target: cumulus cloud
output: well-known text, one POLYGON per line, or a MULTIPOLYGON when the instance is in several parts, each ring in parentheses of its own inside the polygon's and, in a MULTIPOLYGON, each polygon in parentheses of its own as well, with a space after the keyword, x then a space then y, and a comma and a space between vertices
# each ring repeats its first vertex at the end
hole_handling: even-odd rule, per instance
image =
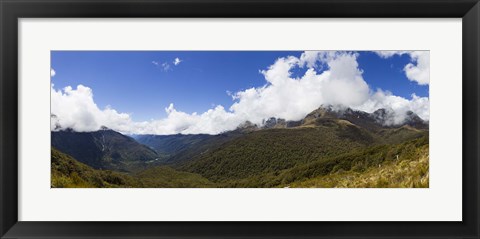
POLYGON ((393 57, 395 55, 400 55, 407 54, 410 56, 411 62, 406 65, 403 69, 407 77, 410 81, 414 81, 421 85, 428 85, 430 80, 430 56, 429 51, 375 51, 380 57, 385 58, 393 57))
POLYGON ((303 53, 300 57, 289 56, 277 59, 271 66, 259 72, 265 77, 265 85, 258 87, 254 87, 236 92, 227 92, 232 98, 232 105, 227 109, 220 105, 215 106, 203 113, 187 113, 177 110, 172 102, 165 110, 167 116, 161 119, 142 122, 134 122, 128 114, 118 112, 111 108, 99 109, 93 99, 93 93, 90 88, 80 85, 75 89, 68 87, 61 90, 54 90, 52 84, 52 113, 58 117, 52 117, 52 131, 59 125, 63 128, 72 128, 78 131, 89 131, 98 130, 102 125, 124 133, 147 134, 195 134, 202 133, 215 134, 234 129, 239 125, 247 121, 260 125, 268 118, 273 117, 289 120, 299 120, 323 104, 336 105, 341 105, 368 112, 373 112, 378 109, 383 108, 395 113, 391 123, 396 124, 401 123, 408 111, 413 111, 425 120, 429 120, 429 97, 419 97, 413 94, 409 100, 380 89, 372 90, 364 80, 357 61, 358 54, 353 52, 308 52, 303 53), (291 72, 296 68, 307 68, 303 76, 293 77, 291 72))
POLYGON ((125 133, 148 134, 174 134, 179 133, 190 134, 207 133, 216 134, 233 129, 241 123, 240 119, 235 117, 234 113, 225 111, 223 107, 219 105, 201 114, 194 113, 190 114, 175 110, 173 103, 164 109, 168 116, 163 119, 140 122, 134 122, 128 113, 120 113, 109 107, 101 110, 94 101, 92 89, 82 85, 78 85, 76 89, 69 87, 59 90, 55 90, 52 83, 51 111, 52 115, 51 120, 51 130, 59 130, 69 128, 82 132, 94 131, 99 129, 103 126, 125 133))
POLYGON ((369 99, 359 106, 356 109, 371 113, 378 109, 386 109, 391 112, 391 116, 390 121, 384 122, 388 125, 397 125, 402 123, 407 115, 408 111, 414 112, 421 118, 425 120, 429 120, 429 97, 420 97, 414 94, 411 95, 411 99, 405 99, 405 98, 393 95, 391 92, 378 89, 375 93, 371 95, 369 99))
POLYGON ((173 63, 176 67, 178 65, 183 61, 177 57, 177 58, 174 59, 173 63))
POLYGON ((334 53, 332 52, 322 53, 316 55, 315 60, 304 61, 302 57, 298 58, 294 57, 280 58, 272 65, 267 70, 261 71, 267 82, 265 86, 257 88, 251 88, 244 91, 237 92, 235 95, 236 102, 230 107, 230 110, 247 118, 251 122, 259 124, 266 118, 271 117, 282 118, 288 120, 298 120, 302 118, 307 114, 316 109, 323 104, 339 104, 354 107, 362 104, 369 96, 369 90, 368 86, 362 77, 362 73, 358 68, 357 55, 353 53, 334 53), (325 64, 328 69, 319 74, 313 67, 309 67, 305 74, 300 78, 291 78, 291 71, 294 67, 307 65, 314 66, 316 61, 319 64, 325 64))
POLYGON ((64 128, 71 128, 77 131, 93 131, 97 130, 102 126, 111 126, 117 130, 127 132, 131 126, 132 122, 128 114, 123 113, 119 113, 115 110, 107 107, 101 111, 93 100, 93 94, 91 89, 82 85, 78 85, 76 90, 69 86, 64 88, 63 90, 55 90, 52 83, 51 90, 51 113, 56 117, 52 117, 51 124, 51 130, 59 127, 64 128))
POLYGON ((428 85, 430 80, 430 61, 429 52, 427 51, 417 51, 409 53, 412 60, 412 63, 407 64, 404 69, 405 72, 408 79, 412 81, 416 81, 419 85, 428 85))
POLYGON ((56 74, 55 70, 52 68, 51 67, 50 73, 51 77, 54 77, 56 74))
POLYGON ((220 105, 208 110, 201 114, 194 113, 190 114, 176 110, 173 104, 170 104, 165 110, 167 114, 166 118, 158 120, 154 120, 149 122, 144 122, 137 125, 136 133, 173 134, 179 133, 188 134, 193 134, 206 133, 215 134, 234 129, 243 121, 232 112, 228 112, 220 105))

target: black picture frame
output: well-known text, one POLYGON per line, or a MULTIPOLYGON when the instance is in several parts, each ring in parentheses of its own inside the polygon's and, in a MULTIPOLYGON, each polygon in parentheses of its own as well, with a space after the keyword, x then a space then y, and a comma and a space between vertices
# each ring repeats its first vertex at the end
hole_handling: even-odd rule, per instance
POLYGON ((147 0, 137 1, 133 0, 101 1, 87 0, 0 0, 1 27, 0 32, 1 45, 0 116, 0 201, 0 238, 214 238, 425 238, 479 238, 479 149, 479 107, 480 97, 479 79, 480 5, 477 0, 277 0, 147 0), (463 119, 463 155, 462 222, 46 222, 18 221, 18 79, 18 26, 17 22, 19 18, 78 18, 168 17, 204 17, 225 18, 234 17, 247 18, 252 17, 265 18, 292 17, 309 18, 392 18, 462 18, 462 43, 463 77, 462 81, 463 119))

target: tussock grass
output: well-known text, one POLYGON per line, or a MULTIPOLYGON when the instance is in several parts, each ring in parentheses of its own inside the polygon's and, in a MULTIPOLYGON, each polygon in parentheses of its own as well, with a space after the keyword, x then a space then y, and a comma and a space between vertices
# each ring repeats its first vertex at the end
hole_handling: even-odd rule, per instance
POLYGON ((342 170, 331 174, 314 178, 299 182, 295 182, 288 186, 292 187, 311 188, 311 187, 322 188, 429 188, 429 161, 428 144, 419 149, 413 158, 386 161, 377 167, 372 167, 364 172, 346 171, 342 170))

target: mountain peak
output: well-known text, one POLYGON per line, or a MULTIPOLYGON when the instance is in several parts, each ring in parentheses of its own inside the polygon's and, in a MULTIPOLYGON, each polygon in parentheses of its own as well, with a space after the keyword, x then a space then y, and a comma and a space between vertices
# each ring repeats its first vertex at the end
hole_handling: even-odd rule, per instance
POLYGON ((421 129, 428 129, 428 122, 425 121, 412 111, 407 111, 404 115, 400 115, 390 109, 380 108, 371 113, 368 113, 360 110, 356 110, 349 107, 342 106, 322 105, 319 108, 313 111, 306 116, 302 122, 310 124, 317 122, 319 120, 330 119, 337 119, 346 120, 356 125, 370 129, 382 127, 399 126, 406 125, 421 129))
POLYGON ((415 113, 411 111, 407 111, 405 120, 404 121, 404 125, 408 125, 413 127, 416 128, 423 129, 427 129, 428 127, 428 122, 425 121, 421 118, 415 113))
POLYGON ((276 118, 272 117, 264 121, 263 124, 263 128, 285 128, 287 127, 287 123, 285 119, 280 118, 276 118))
POLYGON ((419 129, 428 129, 428 122, 425 121, 412 111, 408 111, 402 114, 397 113, 390 109, 382 108, 378 109, 371 113, 368 113, 363 111, 340 105, 333 105, 323 104, 308 114, 303 119, 296 121, 290 121, 280 118, 271 117, 263 120, 261 127, 254 124, 249 121, 247 121, 239 125, 236 130, 247 132, 263 129, 282 128, 291 128, 305 126, 318 126, 334 122, 343 120, 343 122, 347 121, 352 124, 370 130, 380 130, 384 128, 398 127, 406 125, 419 129))
POLYGON ((236 129, 237 130, 243 132, 251 132, 257 130, 258 130, 258 126, 247 120, 248 121, 246 121, 238 126, 236 129))
POLYGON ((102 131, 111 130, 111 129, 107 127, 102 125, 99 130, 102 131))
POLYGON ((320 107, 308 114, 307 115, 304 119, 304 121, 308 121, 319 118, 336 118, 337 116, 337 115, 334 111, 334 107, 331 105, 321 105, 320 107))

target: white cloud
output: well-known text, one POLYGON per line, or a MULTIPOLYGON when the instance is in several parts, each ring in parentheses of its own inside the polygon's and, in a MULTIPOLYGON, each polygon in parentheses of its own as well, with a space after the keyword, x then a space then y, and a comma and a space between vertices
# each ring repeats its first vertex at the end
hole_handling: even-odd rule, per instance
POLYGON ((201 114, 194 113, 190 114, 176 110, 173 104, 170 104, 165 110, 167 114, 167 117, 163 119, 146 122, 141 127, 137 129, 137 133, 173 134, 179 133, 188 134, 208 133, 215 134, 234 129, 243 121, 233 113, 225 111, 224 107, 219 105, 201 114))
POLYGON ((55 90, 52 83, 51 92, 51 113, 57 116, 51 122, 51 128, 55 129, 57 123, 63 128, 72 128, 78 131, 92 131, 97 130, 102 126, 110 126, 120 131, 127 131, 130 129, 132 121, 130 119, 129 115, 124 113, 119 113, 113 109, 109 108, 102 110, 98 108, 93 99, 93 94, 91 89, 79 84, 75 90, 71 87, 66 87, 62 90, 55 90))
POLYGON ((375 51, 379 56, 383 58, 387 58, 391 57, 395 55, 400 55, 407 54, 410 56, 411 62, 406 65, 403 69, 407 77, 410 81, 414 81, 421 85, 428 85, 430 80, 430 56, 429 51, 375 51))
POLYGON ((229 108, 238 115, 242 115, 249 120, 254 123, 260 124, 265 118, 272 117, 283 118, 289 120, 298 120, 302 118, 307 114, 316 109, 322 104, 340 104, 350 106, 357 106, 363 103, 369 96, 369 90, 368 86, 363 79, 356 60, 356 54, 350 53, 329 53, 327 54, 316 54, 317 60, 323 62, 327 65, 328 69, 320 74, 317 73, 314 68, 309 68, 301 78, 292 78, 290 72, 292 68, 306 64, 314 65, 314 60, 310 59, 310 63, 306 63, 302 59, 303 55, 299 58, 294 57, 280 58, 271 66, 266 70, 262 72, 268 84, 259 88, 252 88, 236 93, 236 97, 237 101, 229 108))
POLYGON ((411 52, 407 51, 392 51, 388 50, 390 51, 375 51, 376 54, 385 59, 392 57, 396 55, 410 54, 409 53, 411 52))
POLYGON ((157 61, 152 61, 151 63, 157 67, 158 67, 162 70, 166 72, 170 70, 171 70, 171 68, 170 64, 166 62, 162 63, 161 63, 157 61))
POLYGON ((129 114, 124 113, 120 113, 109 107, 102 110, 94 102, 92 90, 88 87, 79 84, 76 89, 69 87, 59 90, 55 90, 52 83, 51 93, 51 113, 56 116, 51 118, 51 130, 71 128, 79 132, 94 131, 99 129, 103 126, 125 133, 150 134, 171 134, 182 133, 187 134, 208 133, 215 134, 236 128, 242 122, 231 112, 226 112, 222 106, 218 106, 201 114, 194 113, 189 114, 177 111, 171 103, 165 110, 168 116, 163 119, 140 122, 133 122, 129 114))
POLYGON ((175 61, 174 59, 173 63, 176 67, 178 65, 183 61, 177 57, 176 59, 175 57, 175 61))
POLYGON ((298 58, 291 56, 277 59, 274 64, 261 72, 265 78, 266 82, 264 86, 250 88, 242 91, 226 93, 232 96, 233 101, 231 106, 227 109, 220 105, 213 107, 206 112, 190 114, 177 110, 172 103, 164 109, 168 116, 162 119, 140 122, 133 122, 128 114, 120 113, 111 108, 99 109, 94 102, 92 90, 87 87, 79 85, 75 90, 70 87, 57 91, 52 88, 52 113, 58 116, 52 120, 52 129, 58 124, 65 128, 69 127, 79 131, 86 131, 97 130, 103 125, 118 131, 126 133, 147 134, 174 134, 178 133, 189 134, 206 133, 215 134, 234 129, 240 124, 248 120, 261 125, 264 119, 272 117, 282 118, 288 120, 299 120, 323 104, 343 105, 356 109, 371 112, 381 108, 385 108, 395 112, 393 123, 399 123, 404 119, 406 112, 410 110, 416 113, 425 120, 429 119, 429 98, 412 95, 411 99, 406 99, 381 90, 372 91, 363 78, 363 71, 359 69, 357 60, 358 54, 349 52, 306 52, 298 58), (305 74, 300 77, 292 77, 291 71, 297 67, 307 67, 305 74), (316 72, 320 66, 326 69, 320 73, 316 72))
POLYGON ((164 71, 169 71, 171 69, 170 65, 166 62, 162 64, 161 67, 163 70, 164 71))
MULTIPOLYGON (((163 63, 156 61, 152 61, 151 63, 162 70, 166 72, 172 70, 172 69, 171 65, 167 62, 163 62, 163 63)), ((174 59, 172 63, 173 63, 174 66, 177 66, 184 61, 177 57, 177 58, 174 59)))
POLYGON ((430 58, 429 51, 415 51, 410 53, 410 55, 412 62, 408 64, 404 67, 404 70, 408 79, 412 81, 416 81, 420 85, 428 85, 430 80, 430 58))
POLYGON ((51 77, 54 77, 56 74, 55 70, 52 68, 51 67, 50 73, 51 77))
POLYGON ((397 124, 401 124, 405 118, 408 111, 414 112, 421 118, 425 120, 429 120, 429 97, 419 97, 414 94, 413 93, 410 100, 394 95, 390 92, 378 89, 370 98, 361 105, 355 108, 356 109, 371 113, 378 109, 384 108, 394 113, 390 122, 385 122, 390 125, 397 124))

